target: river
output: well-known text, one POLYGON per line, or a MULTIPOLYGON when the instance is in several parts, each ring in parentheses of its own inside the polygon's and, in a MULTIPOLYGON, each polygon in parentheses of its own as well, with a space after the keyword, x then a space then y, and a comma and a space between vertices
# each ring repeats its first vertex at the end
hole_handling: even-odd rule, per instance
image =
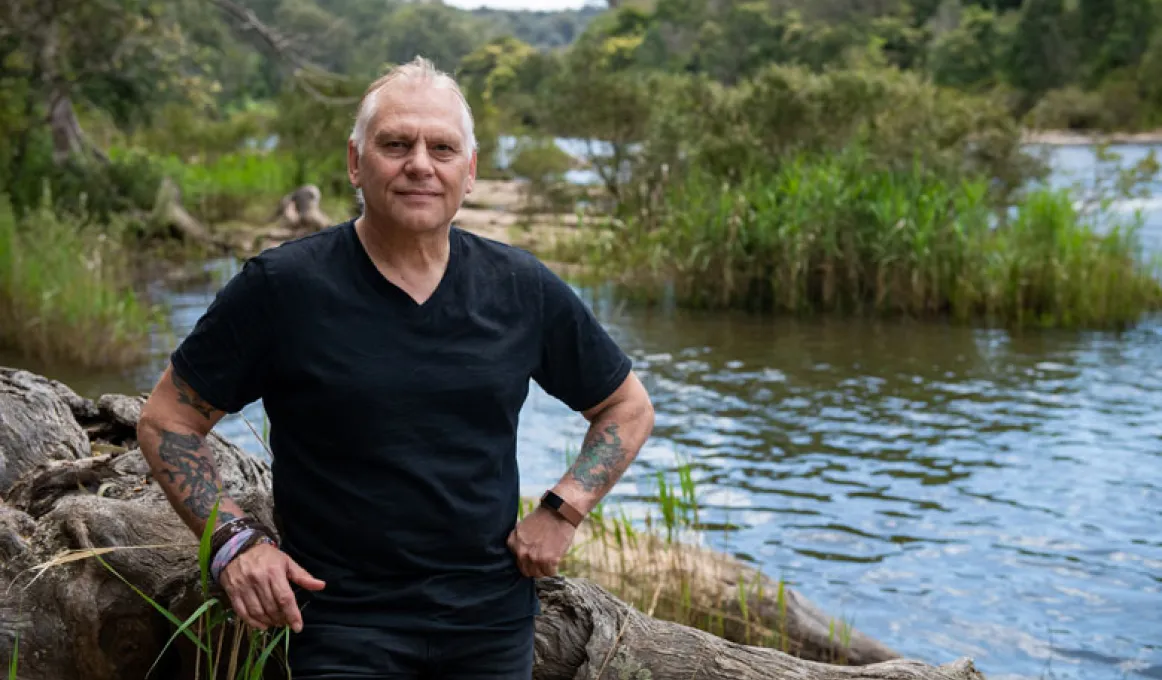
MULTIPOLYGON (((679 459, 692 462, 704 521, 737 528, 707 533, 707 542, 758 563, 769 576, 782 577, 822 607, 909 656, 939 664, 967 654, 989 678, 1162 678, 1162 317, 1151 317, 1129 332, 1005 332, 927 323, 773 320, 732 313, 699 313, 626 307, 606 291, 582 290, 616 338, 630 352, 656 403, 657 423, 653 437, 611 499, 639 518, 656 470, 671 470, 679 459)), ((585 422, 533 385, 521 419, 518 445, 523 492, 536 496, 563 473, 566 449, 577 450, 585 422)), ((87 395, 148 391, 176 338, 156 337, 151 364, 125 374, 71 374, 43 366, 22 365, 65 381, 87 395)), ((217 260, 206 265, 217 277, 182 289, 159 283, 154 291, 169 305, 177 339, 189 330, 235 263, 217 260)), ((1094 154, 1083 146, 1051 149, 1055 184, 1091 172, 1094 154)), ((1130 202, 1147 216, 1143 240, 1162 253, 1162 186, 1154 185, 1154 196, 1130 202)), ((230 416, 218 428, 259 457, 263 450, 240 417, 230 416)), ((263 427, 260 403, 243 412, 255 428, 263 427)), ((1127 161, 1144 154, 1143 147, 1127 147, 1127 161)), ((0 364, 23 363, 0 354, 0 364)))

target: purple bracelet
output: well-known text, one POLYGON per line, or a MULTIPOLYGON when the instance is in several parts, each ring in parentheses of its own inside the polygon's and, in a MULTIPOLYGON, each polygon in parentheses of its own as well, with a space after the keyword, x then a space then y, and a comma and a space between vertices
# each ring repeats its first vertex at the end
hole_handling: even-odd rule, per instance
POLYGON ((253 529, 245 529, 234 536, 226 543, 222 547, 215 555, 212 561, 211 568, 211 574, 215 582, 218 582, 221 571, 226 567, 233 558, 237 556, 238 551, 245 541, 251 537, 255 532, 253 529))
POLYGON ((231 561, 247 548, 263 543, 275 544, 265 535, 259 536, 257 540, 251 540, 258 532, 253 529, 245 529, 233 537, 219 549, 213 558, 210 569, 213 580, 217 583, 221 573, 231 561))

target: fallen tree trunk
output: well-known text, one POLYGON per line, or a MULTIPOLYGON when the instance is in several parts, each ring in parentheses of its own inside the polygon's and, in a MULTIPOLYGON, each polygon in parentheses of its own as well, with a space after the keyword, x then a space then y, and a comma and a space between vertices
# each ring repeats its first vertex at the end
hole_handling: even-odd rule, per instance
POLYGON ((171 178, 165 177, 159 186, 151 218, 154 222, 156 227, 173 230, 184 240, 195 243, 221 245, 215 244, 213 238, 208 229, 195 218, 183 207, 181 194, 181 190, 171 178))
MULTIPOLYGON (((143 678, 157 660, 152 677, 193 678, 192 646, 180 639, 163 656, 161 652, 175 627, 110 570, 183 619, 201 603, 194 538, 171 509, 136 447, 135 430, 142 399, 108 394, 94 403, 76 396, 64 386, 24 372, 0 369, 0 460, 17 473, 2 495, 0 506, 0 668, 5 668, 19 633, 21 680, 105 680, 143 678), (109 568, 91 557, 37 569, 67 551, 124 547, 100 556, 109 568), (80 436, 90 450, 77 452, 80 436)), ((916 661, 895 660, 852 668, 816 663, 770 649, 737 644, 695 629, 648 617, 586 579, 557 578, 538 581, 544 615, 537 622, 535 679, 718 678, 900 678, 966 680, 981 678, 966 660, 939 669, 916 661)), ((245 509, 271 523, 270 468, 215 434, 210 439, 227 492, 245 509)), ((799 652, 818 653, 814 644, 800 644, 799 652)), ((831 659, 835 649, 818 654, 831 659)))
POLYGON ((962 659, 937 668, 914 660, 895 660, 864 666, 842 666, 806 661, 769 648, 740 645, 686 626, 649 617, 586 580, 546 579, 539 581, 538 590, 544 614, 537 626, 537 666, 533 676, 538 680, 643 680, 677 678, 684 680, 841 680, 936 680, 984 680, 970 660, 962 659))

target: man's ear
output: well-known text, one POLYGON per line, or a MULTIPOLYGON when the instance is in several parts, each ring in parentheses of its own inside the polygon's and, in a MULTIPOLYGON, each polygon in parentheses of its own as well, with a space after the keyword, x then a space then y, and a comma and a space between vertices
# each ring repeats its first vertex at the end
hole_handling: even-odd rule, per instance
POLYGON ((477 173, 477 166, 478 154, 476 150, 474 149, 471 156, 468 180, 466 186, 466 193, 471 193, 474 189, 477 173))
POLYGON ((349 181, 354 188, 359 188, 359 154, 357 146, 353 140, 348 140, 347 161, 349 181))

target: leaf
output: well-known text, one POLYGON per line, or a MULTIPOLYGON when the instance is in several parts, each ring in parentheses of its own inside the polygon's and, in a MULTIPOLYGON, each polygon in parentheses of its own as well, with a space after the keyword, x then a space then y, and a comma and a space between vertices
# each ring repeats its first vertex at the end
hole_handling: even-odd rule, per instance
POLYGON ((198 559, 201 579, 202 591, 205 596, 209 597, 209 587, 211 551, 211 538, 216 527, 220 501, 219 499, 212 508, 202 533, 199 548, 198 559))

